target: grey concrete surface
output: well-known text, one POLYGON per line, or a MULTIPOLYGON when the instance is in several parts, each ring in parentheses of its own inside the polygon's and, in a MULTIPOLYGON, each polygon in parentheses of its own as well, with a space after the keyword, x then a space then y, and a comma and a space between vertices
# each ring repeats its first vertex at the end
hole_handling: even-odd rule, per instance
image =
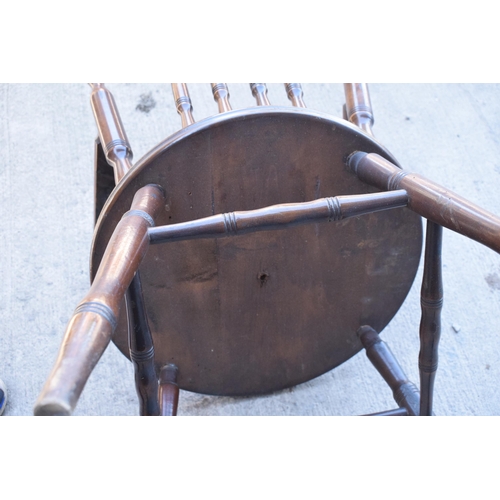
MULTIPOLYGON (((89 87, 85 84, 4 84, 0 86, 0 235, 1 241, 0 278, 0 376, 10 390, 5 415, 30 415, 35 401, 54 360, 68 319, 89 287, 88 260, 93 227, 93 146, 96 130, 89 102, 89 87)), ((370 88, 376 121, 374 129, 376 136, 399 160, 405 169, 418 172, 444 185, 496 214, 500 214, 500 200, 497 194, 500 183, 500 85, 444 84, 372 84, 370 88)), ((439 369, 436 382, 435 413, 439 415, 500 415, 500 255, 445 229, 443 260, 445 295, 439 369)), ((351 415, 374 412, 395 407, 390 391, 362 352, 335 370, 300 386, 264 397, 246 398, 213 397, 181 392, 179 415, 351 415)), ((163 139, 180 128, 169 84, 108 84, 113 92, 137 160, 163 139), (149 111, 138 105, 150 102, 149 111)), ((111 344, 94 371, 77 406, 75 415, 138 415, 131 365, 111 344)), ((419 299, 422 265, 405 304, 382 334, 410 378, 417 384, 419 299)), ((343 101, 342 84, 303 84, 307 106, 340 117, 343 101)), ((199 120, 216 112, 208 84, 191 84, 195 118, 199 120)), ((235 109, 255 105, 247 84, 231 84, 231 102, 235 109)), ((273 104, 289 105, 281 84, 269 84, 269 96, 273 104)))

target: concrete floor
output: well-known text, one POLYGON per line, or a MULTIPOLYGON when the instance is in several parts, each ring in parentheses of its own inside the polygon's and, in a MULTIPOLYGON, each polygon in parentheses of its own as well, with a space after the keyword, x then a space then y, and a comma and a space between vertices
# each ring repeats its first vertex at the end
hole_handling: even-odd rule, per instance
MULTIPOLYGON (((54 360, 68 319, 89 287, 88 260, 93 228, 93 144, 97 131, 89 103, 89 87, 85 84, 48 85, 4 84, 0 86, 0 235, 2 252, 0 302, 0 376, 10 390, 5 415, 30 415, 35 401, 54 360)), ((444 84, 372 84, 370 88, 375 115, 375 136, 393 153, 405 169, 423 174, 496 214, 500 214, 500 199, 497 194, 500 183, 500 85, 444 84)), ((436 382, 435 413, 439 415, 500 415, 500 341, 500 255, 445 229, 443 257, 445 295, 439 369, 436 382)), ((395 407, 390 391, 362 352, 333 371, 290 390, 258 398, 213 397, 181 392, 179 415, 352 415, 379 411, 395 407)), ((181 126, 168 84, 110 84, 137 160, 181 126), (137 105, 155 102, 149 112, 137 105)), ((77 406, 75 415, 136 415, 138 411, 131 365, 112 344, 107 350, 89 380, 77 406)), ((410 377, 417 384, 420 269, 406 302, 382 335, 410 377)), ((343 102, 342 84, 303 84, 307 107, 340 116, 343 102)), ((208 84, 194 84, 189 86, 197 121, 216 112, 208 84)), ((233 109, 255 105, 247 84, 230 84, 233 109)), ((272 104, 289 106, 282 84, 268 84, 272 104)))

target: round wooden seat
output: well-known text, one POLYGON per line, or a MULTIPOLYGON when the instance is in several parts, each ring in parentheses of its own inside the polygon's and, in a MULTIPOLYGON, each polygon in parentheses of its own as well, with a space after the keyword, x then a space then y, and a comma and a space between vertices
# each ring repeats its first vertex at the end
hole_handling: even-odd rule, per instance
MULTIPOLYGON (((181 389, 215 395, 246 395, 267 393, 304 382, 338 366, 363 348, 355 332, 366 323, 381 332, 399 309, 413 283, 420 257, 422 241, 421 217, 407 209, 396 209, 338 222, 318 223, 287 229, 224 238, 176 242, 151 246, 140 268, 144 297, 155 349, 155 362, 159 368, 169 362, 179 366, 178 384, 181 389)), ((111 194, 97 221, 91 257, 91 277, 95 274, 113 229, 130 206, 137 189, 154 182, 166 190, 167 203, 156 225, 172 224, 237 210, 250 210, 282 203, 303 202, 329 196, 370 193, 378 190, 363 183, 345 167, 345 158, 356 150, 376 153, 395 163, 388 151, 354 125, 325 114, 304 109, 269 106, 226 112, 191 125, 171 136, 136 163, 111 194)), ((124 302, 113 341, 128 357, 127 322, 124 302)))

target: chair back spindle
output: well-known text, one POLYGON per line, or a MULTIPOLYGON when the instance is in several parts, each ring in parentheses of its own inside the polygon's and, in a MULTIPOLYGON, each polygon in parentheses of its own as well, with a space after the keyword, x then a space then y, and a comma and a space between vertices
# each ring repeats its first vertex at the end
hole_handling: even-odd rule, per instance
POLYGON ((219 113, 223 113, 232 110, 229 100, 230 96, 228 87, 226 83, 211 83, 213 96, 218 105, 219 113))
POLYGON ((268 106, 271 104, 268 98, 268 91, 267 87, 265 83, 250 83, 250 89, 251 87, 252 94, 255 98, 258 106, 268 106))
POLYGON ((363 83, 344 83, 344 89, 346 101, 345 112, 345 119, 356 125, 367 133, 373 136, 372 127, 374 123, 374 117, 372 109, 370 97, 367 84, 363 83))
POLYGON ((178 113, 181 117, 182 129, 196 122, 195 121, 192 112, 193 111, 192 102, 188 90, 186 83, 172 83, 171 85, 176 107, 178 113))
POLYGON ((306 108, 303 98, 303 92, 302 87, 300 83, 284 83, 289 100, 292 102, 293 106, 297 107, 306 108))
POLYGON ((121 178, 131 169, 133 154, 112 94, 102 83, 91 83, 91 104, 98 130, 99 136, 104 153, 108 162, 114 168, 115 183, 118 183, 121 178))

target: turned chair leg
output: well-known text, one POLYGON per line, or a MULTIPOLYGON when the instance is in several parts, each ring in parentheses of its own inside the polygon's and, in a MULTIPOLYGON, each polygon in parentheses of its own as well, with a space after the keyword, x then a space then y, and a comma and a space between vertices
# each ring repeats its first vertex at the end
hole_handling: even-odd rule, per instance
POLYGON ((148 322, 142 290, 142 286, 139 272, 137 272, 132 281, 127 291, 126 300, 128 319, 128 328, 130 357, 134 367, 136 389, 140 406, 140 416, 156 416, 160 414, 158 398, 158 378, 155 367, 154 358, 154 348, 153 341, 148 322))
POLYGON ((428 220, 427 226, 424 270, 421 294, 421 303, 422 313, 420 327, 420 344, 419 363, 421 396, 420 401, 420 416, 432 416, 433 394, 434 382, 438 364, 438 347, 441 331, 441 313, 443 301, 443 292, 441 259, 442 237, 442 227, 428 220))
MULTIPOLYGON (((367 356, 371 362, 387 383, 393 392, 393 396, 399 407, 405 408, 409 416, 417 416, 419 413, 419 393, 417 388, 407 377, 386 343, 381 340, 377 332, 369 326, 362 326, 357 333, 366 351, 367 356)), ((396 414, 403 414, 401 413, 396 410, 396 414)))

